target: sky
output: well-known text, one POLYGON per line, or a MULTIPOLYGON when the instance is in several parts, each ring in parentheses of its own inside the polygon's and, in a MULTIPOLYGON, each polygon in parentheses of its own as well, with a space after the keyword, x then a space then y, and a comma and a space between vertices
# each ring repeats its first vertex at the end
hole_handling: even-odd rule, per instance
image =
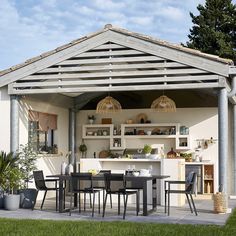
POLYGON ((109 23, 115 26, 151 36, 174 43, 184 43, 188 40, 187 36, 192 25, 189 12, 193 12, 195 15, 199 13, 196 8, 199 3, 204 4, 205 0, 0 0, 0 71, 22 62, 28 59, 67 43, 73 40, 102 29, 105 25, 109 23))

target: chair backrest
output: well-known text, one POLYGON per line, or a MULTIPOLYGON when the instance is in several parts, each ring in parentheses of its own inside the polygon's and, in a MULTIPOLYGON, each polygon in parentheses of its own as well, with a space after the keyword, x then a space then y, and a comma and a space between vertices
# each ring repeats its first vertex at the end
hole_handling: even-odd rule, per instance
POLYGON ((78 191, 82 191, 88 189, 93 189, 93 180, 92 173, 72 173, 71 176, 71 191, 75 192, 78 191))
POLYGON ((38 190, 45 190, 47 189, 44 178, 43 171, 41 170, 37 171, 33 171, 34 181, 35 179, 35 185, 38 190))
POLYGON ((197 179, 197 175, 196 173, 192 171, 192 172, 189 173, 186 179, 186 187, 185 191, 188 192, 189 192, 193 193, 195 190, 196 183, 197 179))
POLYGON ((111 192, 117 192, 121 190, 121 189, 124 190, 126 189, 126 184, 124 176, 124 174, 117 174, 109 173, 105 173, 104 176, 105 184, 105 188, 108 193, 111 192))
MULTIPOLYGON (((105 188, 105 181, 95 180, 93 180, 93 187, 96 188, 105 188)), ((99 173, 99 175, 104 175, 106 173, 111 173, 111 170, 100 170, 99 173)))

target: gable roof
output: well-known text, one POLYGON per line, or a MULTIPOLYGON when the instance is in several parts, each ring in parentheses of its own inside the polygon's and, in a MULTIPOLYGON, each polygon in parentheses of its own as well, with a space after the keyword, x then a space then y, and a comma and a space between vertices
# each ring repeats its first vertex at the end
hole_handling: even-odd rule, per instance
MULTIPOLYGON (((203 53, 197 50, 192 49, 181 46, 181 45, 169 43, 165 41, 149 36, 143 34, 132 32, 122 28, 114 27, 110 24, 107 24, 103 29, 99 31, 80 38, 73 41, 69 43, 59 47, 55 49, 44 53, 36 57, 29 59, 22 63, 18 64, 0 72, 0 86, 3 86, 13 81, 8 80, 4 81, 6 76, 11 73, 38 62, 44 59, 66 50, 76 45, 78 45, 90 39, 105 33, 109 31, 132 37, 133 38, 140 39, 149 43, 152 43, 156 45, 177 51, 189 54, 204 59, 224 65, 233 65, 233 61, 229 59, 225 59, 214 55, 203 53)), ((220 75, 229 76, 225 72, 220 75)), ((18 79, 16 75, 15 80, 18 79)))

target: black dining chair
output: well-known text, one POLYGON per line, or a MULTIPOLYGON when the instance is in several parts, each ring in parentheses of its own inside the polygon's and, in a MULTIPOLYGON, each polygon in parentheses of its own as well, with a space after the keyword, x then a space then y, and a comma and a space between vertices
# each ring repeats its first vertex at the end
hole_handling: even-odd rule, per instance
MULTIPOLYGON (((95 189, 99 189, 102 190, 103 196, 103 203, 105 199, 105 182, 103 181, 99 181, 95 180, 94 182, 93 180, 93 185, 95 189)), ((100 170, 99 173, 99 175, 104 175, 106 173, 110 174, 111 172, 111 170, 100 170)), ((110 206, 112 209, 112 196, 110 193, 110 206)), ((91 204, 91 197, 90 199, 90 206, 91 204)))
POLYGON ((123 219, 125 219, 127 206, 128 198, 129 195, 135 194, 136 196, 136 213, 138 216, 139 210, 139 195, 137 190, 129 190, 129 192, 126 188, 126 183, 124 174, 117 174, 105 173, 104 176, 105 184, 105 188, 106 192, 105 199, 103 206, 103 218, 105 215, 105 213, 107 198, 108 195, 112 195, 114 194, 118 195, 118 216, 120 213, 120 197, 122 194, 124 201, 124 206, 123 219))
MULTIPOLYGON (((86 209, 86 194, 93 195, 92 206, 92 217, 94 216, 94 212, 95 198, 96 193, 98 193, 98 211, 100 214, 100 189, 95 189, 93 186, 93 177, 91 173, 72 173, 71 175, 70 186, 70 190, 69 190, 71 194, 70 201, 70 208, 69 215, 71 215, 72 203, 72 195, 79 193, 78 194, 84 193, 84 212, 86 209)), ((79 212, 81 212, 81 204, 80 195, 79 198, 79 212)))
POLYGON ((166 212, 166 208, 168 208, 168 215, 170 215, 170 194, 185 194, 192 214, 194 210, 194 212, 196 216, 198 215, 192 195, 194 193, 195 189, 196 181, 197 176, 195 172, 190 172, 185 181, 170 181, 172 180, 165 181, 165 214, 166 212), (183 184, 185 185, 185 189, 181 190, 175 189, 171 189, 171 185, 176 185, 179 184, 183 184), (168 201, 168 206, 167 204, 168 201))
MULTIPOLYGON (((42 210, 46 196, 47 192, 50 191, 55 191, 56 193, 56 212, 58 209, 58 195, 59 187, 57 183, 58 183, 59 179, 52 178, 48 179, 44 179, 44 175, 42 170, 38 170, 40 171, 33 171, 34 181, 35 179, 35 185, 37 190, 36 199, 39 191, 45 191, 42 203, 40 209, 42 210), (47 183, 54 183, 54 185, 53 187, 49 187, 45 184, 47 183)), ((35 205, 34 203, 33 210, 35 205)), ((36 204, 36 201, 35 202, 36 204)))

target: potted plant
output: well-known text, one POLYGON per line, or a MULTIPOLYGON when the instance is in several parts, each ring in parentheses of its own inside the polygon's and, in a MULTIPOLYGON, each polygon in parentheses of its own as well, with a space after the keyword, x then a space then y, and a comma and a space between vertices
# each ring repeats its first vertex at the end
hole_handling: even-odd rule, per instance
POLYGON ((144 144, 143 152, 147 158, 149 156, 152 150, 152 147, 150 145, 146 144, 145 146, 144 144))
POLYGON ((88 115, 88 119, 90 124, 93 124, 95 119, 95 116, 93 115, 88 115))
POLYGON ((82 154, 82 158, 86 158, 87 146, 83 143, 79 146, 79 150, 82 154))
POLYGON ((32 146, 29 144, 25 144, 27 145, 20 145, 19 153, 19 164, 20 170, 22 174, 23 188, 19 190, 20 196, 20 207, 25 208, 32 208, 35 202, 37 195, 37 190, 33 188, 29 188, 29 184, 33 178, 33 171, 37 170, 36 163, 37 158, 37 154, 34 150, 32 146))
POLYGON ((15 210, 19 208, 20 199, 20 195, 16 192, 19 187, 21 183, 22 177, 22 172, 20 171, 19 164, 19 156, 18 154, 14 154, 11 152, 7 154, 6 152, 1 151, 0 154, 0 186, 2 190, 4 193, 3 200, 4 204, 4 208, 8 210, 15 210))

